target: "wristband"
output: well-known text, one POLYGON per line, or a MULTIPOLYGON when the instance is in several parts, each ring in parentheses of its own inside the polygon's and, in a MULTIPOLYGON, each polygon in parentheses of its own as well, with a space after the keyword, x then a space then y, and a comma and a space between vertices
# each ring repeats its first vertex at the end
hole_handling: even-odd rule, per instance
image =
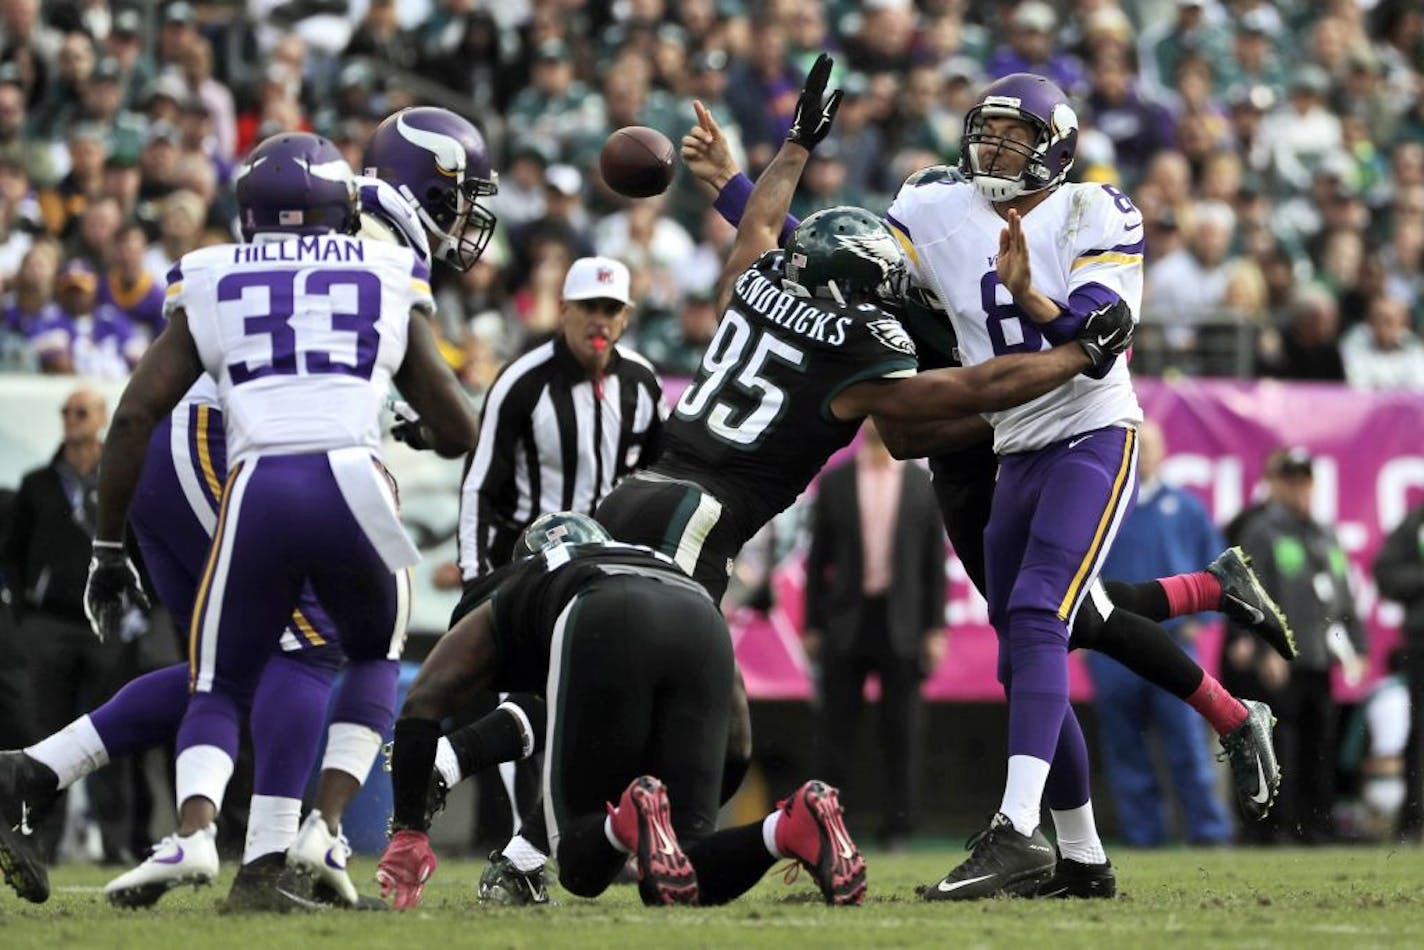
POLYGON ((715 210, 734 227, 739 224, 754 187, 753 181, 744 173, 740 171, 729 179, 720 191, 714 205, 715 210))

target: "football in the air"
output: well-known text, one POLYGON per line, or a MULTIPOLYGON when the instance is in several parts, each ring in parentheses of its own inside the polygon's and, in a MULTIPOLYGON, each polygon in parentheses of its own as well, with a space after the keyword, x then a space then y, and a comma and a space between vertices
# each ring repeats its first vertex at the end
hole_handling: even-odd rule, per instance
POLYGON ((603 179, 612 190, 627 197, 643 198, 661 194, 671 183, 675 170, 676 152, 673 144, 666 136, 654 129, 642 126, 629 126, 617 130, 608 137, 600 153, 600 169, 603 179))

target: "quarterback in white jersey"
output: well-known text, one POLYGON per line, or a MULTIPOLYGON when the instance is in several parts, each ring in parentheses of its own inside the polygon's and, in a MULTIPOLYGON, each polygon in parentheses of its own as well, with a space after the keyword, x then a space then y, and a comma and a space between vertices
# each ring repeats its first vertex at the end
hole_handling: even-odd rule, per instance
MULTIPOLYGON (((912 281, 934 298, 952 321, 963 365, 973 365, 1006 353, 1035 352, 1072 338, 1086 313, 1121 302, 1138 318, 1143 292, 1143 216, 1113 184, 1064 183, 1020 219, 1034 289, 1057 306, 1052 320, 1043 324, 1019 304, 999 273, 1000 233, 1006 226, 994 203, 970 182, 937 179, 921 185, 906 185, 896 197, 886 218, 906 248, 912 281)), ((1005 411, 985 415, 994 428, 996 452, 1003 454, 1034 450, 1087 431, 1114 425, 1136 425, 1142 418, 1125 361, 1115 360, 1091 375, 1081 375, 1037 399, 1005 411)))
MULTIPOLYGON (((294 132, 260 143, 237 175, 237 193, 246 245, 219 245, 183 257, 169 284, 169 325, 137 368, 115 415, 101 469, 99 515, 85 606, 98 634, 112 634, 128 605, 141 597, 123 549, 124 523, 152 429, 204 372, 216 380, 226 424, 229 471, 210 551, 193 608, 190 656, 193 695, 178 733, 180 828, 147 862, 108 885, 111 901, 142 904, 180 883, 210 880, 218 870, 212 823, 233 767, 241 705, 253 691, 305 584, 310 583, 338 629, 350 678, 392 683, 381 715, 388 724, 394 706, 394 670, 409 604, 405 569, 419 557, 396 517, 393 493, 379 461, 379 413, 392 380, 422 415, 436 451, 451 457, 472 449, 477 432, 473 413, 420 313, 431 310, 427 264, 408 248, 353 237, 358 206, 356 180, 332 144, 313 136, 294 132)), ((283 736, 257 733, 256 744, 282 742, 283 736)))
MULTIPOLYGON (((999 641, 999 675, 1009 698, 1009 754, 1005 792, 999 811, 966 860, 921 893, 930 900, 966 900, 1004 894, 1032 894, 1056 872, 1055 851, 1040 829, 1040 801, 1046 796, 1054 817, 1062 861, 1106 877, 1110 868, 1092 819, 1086 745, 1068 700, 1067 653, 1070 627, 1134 498, 1137 425, 1142 419, 1125 364, 1114 357, 1033 402, 985 417, 993 424, 999 467, 984 543, 986 596, 999 641)), ((909 257, 912 278, 952 321, 963 363, 975 364, 1005 353, 1034 352, 1070 337, 1093 315, 1108 311, 1136 316, 1142 297, 1142 217, 1127 197, 1109 184, 1065 184, 1077 148, 1077 119, 1062 90, 1041 76, 1014 73, 988 85, 966 117, 960 182, 933 176, 902 188, 886 217, 909 257)))

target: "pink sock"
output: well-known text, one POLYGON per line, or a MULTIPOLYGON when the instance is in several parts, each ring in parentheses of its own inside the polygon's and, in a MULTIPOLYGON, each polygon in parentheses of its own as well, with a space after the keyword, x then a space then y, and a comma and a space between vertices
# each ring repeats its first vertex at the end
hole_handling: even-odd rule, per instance
POLYGON ((1222 592, 1220 581, 1206 570, 1157 579, 1163 589, 1168 601, 1170 616, 1176 617, 1215 610, 1220 606, 1222 592))
POLYGON ((1202 682, 1185 701, 1209 722, 1218 735, 1225 736, 1239 727, 1248 717, 1248 712, 1245 706, 1230 693, 1210 674, 1203 672, 1202 682))

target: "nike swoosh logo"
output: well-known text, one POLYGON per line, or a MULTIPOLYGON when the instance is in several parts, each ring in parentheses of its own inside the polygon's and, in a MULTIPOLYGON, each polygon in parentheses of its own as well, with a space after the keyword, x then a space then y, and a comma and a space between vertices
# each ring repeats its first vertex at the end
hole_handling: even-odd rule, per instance
POLYGON ((1248 614, 1252 624, 1258 624, 1264 621, 1265 617, 1263 611, 1233 596, 1232 601, 1248 614))
POLYGON ((1132 231, 1142 226, 1143 222, 1140 220, 1134 225, 1124 227, 1124 231, 1132 231))
POLYGON ((22 801, 20 804, 20 819, 19 824, 14 828, 20 834, 27 837, 33 835, 33 830, 28 821, 30 810, 27 802, 22 801))
POLYGON ((1099 336, 1096 341, 1099 346, 1105 346, 1114 340, 1115 334, 1110 334, 1105 336, 1099 336))
POLYGON ((156 863, 160 863, 174 865, 181 863, 184 859, 185 853, 182 847, 178 846, 175 854, 167 857, 154 857, 152 860, 156 863))
POLYGON ((659 847, 661 852, 665 855, 672 855, 675 850, 670 839, 662 827, 661 822, 654 821, 652 825, 655 834, 659 840, 659 847))
POLYGON ((996 875, 993 874, 980 876, 951 883, 947 881, 941 881, 938 886, 938 890, 943 893, 948 893, 968 885, 991 879, 996 875))
POLYGON ((1085 436, 1074 440, 1069 441, 1067 444, 1067 448, 1073 448, 1090 438, 1090 436, 1085 436))
POLYGON ((336 850, 334 847, 327 850, 325 857, 326 864, 330 867, 341 872, 345 870, 345 865, 332 858, 336 850))
POLYGON ((845 831, 837 824, 831 824, 830 828, 832 835, 835 839, 843 858, 848 860, 854 856, 854 848, 845 831))
POLYGON ((1256 758, 1258 774, 1258 791, 1251 796, 1251 800, 1257 804, 1264 805, 1269 801, 1270 793, 1259 754, 1256 758))

